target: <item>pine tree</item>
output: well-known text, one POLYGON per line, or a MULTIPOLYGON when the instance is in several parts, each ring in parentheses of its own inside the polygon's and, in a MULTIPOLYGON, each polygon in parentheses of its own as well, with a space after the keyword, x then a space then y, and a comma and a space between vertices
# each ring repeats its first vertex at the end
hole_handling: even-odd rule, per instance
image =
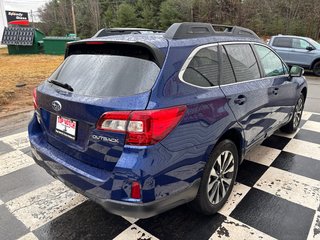
POLYGON ((138 23, 138 21, 137 14, 136 14, 134 6, 130 4, 126 3, 123 3, 119 5, 119 8, 117 12, 116 13, 117 16, 113 24, 113 26, 118 27, 137 27, 138 23))

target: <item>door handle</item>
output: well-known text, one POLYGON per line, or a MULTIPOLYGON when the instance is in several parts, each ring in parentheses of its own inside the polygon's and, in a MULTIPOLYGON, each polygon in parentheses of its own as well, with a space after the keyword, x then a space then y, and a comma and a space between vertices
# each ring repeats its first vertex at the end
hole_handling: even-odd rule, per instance
POLYGON ((277 96, 279 88, 274 88, 272 92, 275 96, 276 94, 277 96))
POLYGON ((234 101, 235 104, 242 105, 246 102, 247 98, 243 95, 239 95, 234 101))

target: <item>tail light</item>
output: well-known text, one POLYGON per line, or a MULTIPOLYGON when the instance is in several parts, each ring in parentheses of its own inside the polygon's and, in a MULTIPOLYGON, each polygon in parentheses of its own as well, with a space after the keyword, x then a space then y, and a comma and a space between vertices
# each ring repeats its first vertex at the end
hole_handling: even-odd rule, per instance
POLYGON ((37 96, 37 90, 38 89, 34 88, 33 93, 33 101, 34 109, 37 110, 38 109, 37 96))
POLYGON ((97 124, 97 129, 102 130, 116 132, 121 132, 126 133, 126 144, 135 145, 152 145, 160 141, 166 137, 176 126, 182 118, 186 110, 186 106, 178 106, 170 108, 153 110, 134 111, 112 112, 106 113, 102 115, 97 124))
POLYGON ((131 198, 136 199, 140 199, 141 197, 141 188, 139 182, 134 181, 133 183, 132 181, 131 192, 131 198))

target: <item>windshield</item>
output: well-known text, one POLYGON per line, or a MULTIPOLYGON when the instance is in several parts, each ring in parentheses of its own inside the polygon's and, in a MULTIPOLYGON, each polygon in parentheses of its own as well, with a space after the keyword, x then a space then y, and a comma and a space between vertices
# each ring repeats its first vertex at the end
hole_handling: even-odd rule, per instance
POLYGON ((109 55, 94 55, 87 54, 83 55, 70 55, 64 62, 52 75, 47 81, 54 80, 64 84, 68 84, 73 88, 73 92, 80 95, 99 97, 122 96, 128 96, 144 92, 151 89, 160 71, 159 67, 154 62, 147 60, 132 57, 109 55))
POLYGON ((308 39, 309 41, 315 48, 320 49, 320 43, 319 43, 314 40, 310 38, 308 39))

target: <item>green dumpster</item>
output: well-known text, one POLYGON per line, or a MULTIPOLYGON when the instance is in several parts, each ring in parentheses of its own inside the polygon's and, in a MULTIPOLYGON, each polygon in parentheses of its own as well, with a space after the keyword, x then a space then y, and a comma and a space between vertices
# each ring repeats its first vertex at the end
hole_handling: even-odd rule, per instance
POLYGON ((47 37, 43 38, 44 52, 45 54, 58 55, 63 55, 65 52, 66 44, 69 42, 75 41, 81 39, 73 36, 71 37, 55 37, 51 36, 53 37, 47 37))
POLYGON ((34 28, 28 27, 6 27, 4 31, 2 40, 2 44, 7 45, 8 45, 8 51, 10 55, 23 54, 37 54, 42 52, 43 51, 43 47, 41 43, 43 39, 46 35, 39 30, 34 28))

